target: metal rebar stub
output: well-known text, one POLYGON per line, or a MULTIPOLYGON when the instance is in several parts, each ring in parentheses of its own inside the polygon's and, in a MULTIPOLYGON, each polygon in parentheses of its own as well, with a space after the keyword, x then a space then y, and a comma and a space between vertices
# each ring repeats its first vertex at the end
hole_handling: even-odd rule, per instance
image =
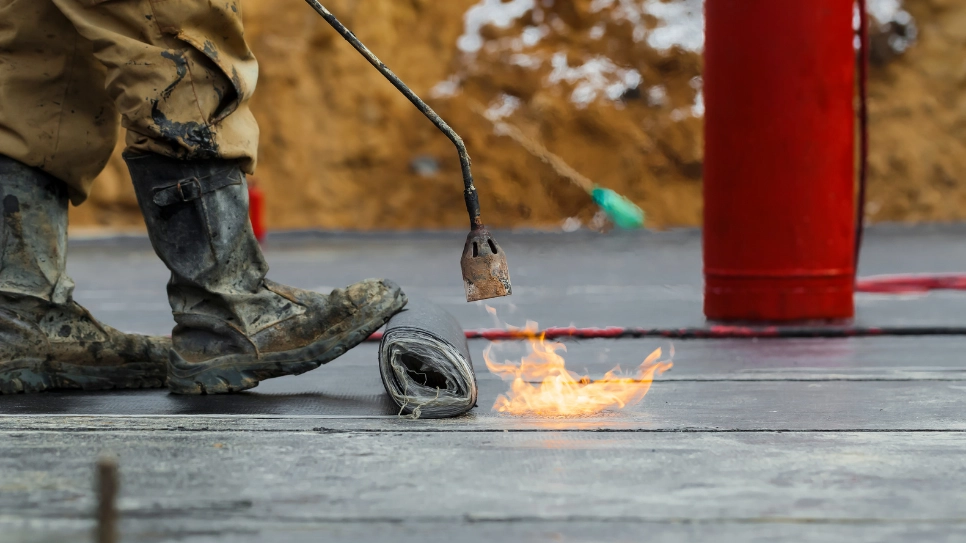
POLYGON ((95 538, 96 543, 116 543, 119 539, 118 534, 116 500, 119 488, 117 460, 113 456, 105 455, 98 459, 96 468, 97 472, 97 503, 95 538))
POLYGON ((478 225, 471 230, 467 237, 461 260, 461 265, 467 302, 470 302, 511 295, 512 291, 509 274, 508 266, 505 254, 485 227, 478 225))

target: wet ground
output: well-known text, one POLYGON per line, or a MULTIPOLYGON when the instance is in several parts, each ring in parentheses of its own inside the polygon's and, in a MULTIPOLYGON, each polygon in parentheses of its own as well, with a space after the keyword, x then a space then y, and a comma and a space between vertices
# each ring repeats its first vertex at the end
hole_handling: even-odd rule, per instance
MULTIPOLYGON (((675 367, 655 382, 644 402, 623 412, 576 419, 515 418, 494 413, 490 406, 507 385, 488 373, 480 355, 488 342, 470 342, 480 384, 480 406, 469 416, 449 421, 411 421, 398 418, 379 381, 375 344, 364 345, 331 364, 302 376, 269 381, 245 395, 179 398, 161 391, 0 397, 0 541, 79 541, 91 528, 93 461, 106 450, 120 458, 122 527, 126 541, 767 541, 784 538, 799 541, 952 541, 966 537, 966 336, 831 339, 675 341, 675 367)), ((529 318, 544 325, 675 327, 702 326, 700 237, 697 232, 600 236, 585 234, 498 234, 509 256, 515 296, 493 302, 501 320, 520 326, 529 318)), ((482 304, 464 303, 458 265, 463 233, 371 236, 287 235, 266 245, 275 280, 321 290, 370 276, 391 276, 411 294, 444 304, 468 328, 495 326, 482 304)), ((76 297, 107 322, 130 331, 165 333, 171 326, 164 293, 166 272, 142 239, 75 242, 69 267, 78 285, 76 297)), ((872 229, 863 255, 862 274, 966 271, 966 227, 872 229)), ((966 293, 938 292, 914 296, 858 295, 857 325, 963 325, 966 293)), ((617 364, 631 368, 667 340, 625 340, 568 342, 568 366, 598 376, 617 364)), ((510 359, 520 352, 505 344, 497 354, 510 359)))

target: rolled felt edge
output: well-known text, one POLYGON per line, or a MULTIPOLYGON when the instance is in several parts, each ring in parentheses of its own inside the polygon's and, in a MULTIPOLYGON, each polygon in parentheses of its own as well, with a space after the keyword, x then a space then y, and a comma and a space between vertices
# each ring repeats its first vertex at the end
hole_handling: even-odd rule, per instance
POLYGON ((463 410, 449 412, 449 410, 444 414, 436 413, 431 409, 423 409, 422 418, 452 417, 465 413, 475 407, 477 396, 477 384, 465 332, 454 317, 440 306, 424 300, 410 300, 405 309, 391 318, 387 323, 379 349, 379 358, 380 374, 386 391, 397 405, 406 413, 412 413, 412 406, 400 405, 390 390, 391 369, 389 361, 385 358, 387 343, 393 335, 393 331, 399 332, 405 328, 420 330, 453 347, 465 360, 469 369, 469 375, 466 375, 470 397, 467 405, 463 410))

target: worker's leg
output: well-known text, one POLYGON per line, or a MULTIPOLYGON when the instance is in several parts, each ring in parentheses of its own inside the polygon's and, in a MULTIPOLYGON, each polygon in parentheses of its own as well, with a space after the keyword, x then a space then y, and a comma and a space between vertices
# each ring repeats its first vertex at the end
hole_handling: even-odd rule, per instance
POLYGON ((124 334, 97 321, 91 314, 72 299, 73 283, 65 273, 68 198, 66 185, 51 175, 9 158, 0 156, 0 206, 3 212, 0 227, 0 394, 42 391, 55 388, 106 389, 164 387, 171 342, 165 338, 124 334))
POLYGON ((258 131, 247 104, 255 83, 257 66, 242 36, 240 7, 235 0, 212 2, 193 0, 54 0, 82 34, 96 44, 94 55, 106 65, 108 87, 130 133, 125 155, 153 246, 172 274, 167 291, 177 325, 172 332, 174 350, 168 369, 168 388, 177 393, 223 393, 249 389, 263 379, 306 372, 339 356, 368 337, 407 302, 399 287, 387 281, 365 281, 327 295, 286 287, 265 279, 268 268, 249 224, 245 172, 251 172, 255 159, 258 131))
POLYGON ((77 34, 67 19, 47 0, 0 0, 0 393, 34 392, 52 388, 78 388, 89 389, 164 386, 170 340, 123 334, 98 322, 72 299, 73 283, 65 272, 68 195, 78 202, 85 198, 91 182, 110 157, 117 134, 117 115, 104 90, 104 68, 92 57, 92 44, 77 34))

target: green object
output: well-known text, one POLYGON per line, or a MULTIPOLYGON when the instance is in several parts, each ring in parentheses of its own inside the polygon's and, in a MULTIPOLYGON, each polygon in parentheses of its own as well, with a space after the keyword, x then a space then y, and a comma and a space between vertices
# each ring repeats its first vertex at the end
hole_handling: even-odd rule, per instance
POLYGON ((642 209, 628 199, 609 189, 597 186, 591 191, 591 195, 596 204, 605 212, 616 226, 623 229, 635 229, 643 227, 645 215, 642 209))

